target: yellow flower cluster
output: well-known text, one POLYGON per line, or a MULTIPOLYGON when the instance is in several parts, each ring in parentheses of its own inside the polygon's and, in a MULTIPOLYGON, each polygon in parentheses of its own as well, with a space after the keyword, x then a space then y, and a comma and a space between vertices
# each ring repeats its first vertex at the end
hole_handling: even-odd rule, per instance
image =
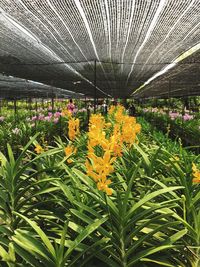
POLYGON ((111 105, 108 111, 108 114, 111 115, 113 114, 116 108, 114 105, 111 105))
POLYGON ((125 113, 125 108, 121 105, 118 104, 116 108, 116 111, 114 115, 115 119, 115 120, 117 123, 121 123, 124 117, 125 113))
POLYGON ((94 114, 90 117, 89 128, 88 136, 89 138, 88 147, 92 147, 92 148, 98 145, 102 146, 102 147, 106 146, 107 142, 104 129, 105 124, 105 120, 103 116, 100 114, 94 114))
POLYGON ((116 158, 112 157, 110 151, 105 151, 103 157, 99 157, 94 154, 96 153, 90 153, 88 157, 91 160, 86 160, 86 163, 87 175, 91 177, 97 184, 98 191, 99 190, 106 192, 107 195, 112 195, 112 189, 107 186, 111 183, 111 180, 107 179, 107 176, 114 171, 113 163, 115 159, 116 158))
POLYGON ((119 105, 116 108, 116 112, 114 116, 115 120, 115 125, 116 129, 114 129, 114 133, 116 132, 120 141, 121 145, 121 147, 123 143, 131 147, 135 141, 136 137, 137 134, 140 133, 141 129, 141 125, 137 123, 136 124, 136 119, 133 117, 128 116, 125 112, 125 108, 123 106, 119 105), (120 139, 119 137, 120 135, 120 139))
POLYGON ((137 134, 140 133, 141 129, 141 125, 137 123, 136 124, 136 119, 134 117, 130 117, 126 115, 122 117, 122 128, 121 132, 122 134, 122 138, 123 142, 130 146, 132 146, 135 141, 136 137, 137 134))
POLYGON ((69 139, 73 141, 77 136, 80 132, 79 128, 80 124, 80 123, 79 119, 71 118, 68 122, 68 133, 69 139))
POLYGON ((193 180, 194 183, 200 183, 200 170, 198 169, 197 168, 195 164, 193 162, 192 166, 193 176, 194 177, 193 180))
POLYGON ((72 145, 67 145, 69 146, 65 147, 64 151, 67 158, 67 162, 70 163, 71 163, 74 161, 70 158, 72 154, 76 154, 77 150, 77 148, 76 148, 72 145))
POLYGON ((109 138, 106 138, 106 134, 105 129, 112 126, 111 124, 106 124, 104 117, 100 114, 93 114, 90 119, 88 137, 88 160, 86 160, 86 164, 87 173, 97 184, 97 188, 102 191, 106 192, 107 196, 112 194, 112 189, 107 186, 112 182, 106 178, 114 171, 113 163, 115 159, 112 155, 111 147, 109 138), (97 153, 97 149, 100 154, 98 157, 97 153))
POLYGON ((110 118, 112 122, 106 123, 104 117, 100 114, 93 114, 90 118, 88 137, 88 152, 87 159, 85 164, 88 176, 90 176, 97 184, 97 188, 105 192, 109 195, 113 194, 112 193, 112 189, 107 186, 111 184, 111 180, 107 179, 107 178, 114 170, 113 164, 116 158, 117 157, 121 157, 123 154, 123 145, 131 146, 135 141, 137 133, 139 133, 141 129, 140 124, 136 123, 136 118, 127 116, 123 106, 118 105, 117 107, 113 106, 109 109, 109 115, 113 118, 110 118))

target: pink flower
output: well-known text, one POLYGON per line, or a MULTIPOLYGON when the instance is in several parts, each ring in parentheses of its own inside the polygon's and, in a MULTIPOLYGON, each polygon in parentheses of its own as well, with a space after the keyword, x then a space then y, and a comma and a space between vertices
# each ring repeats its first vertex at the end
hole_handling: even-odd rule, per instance
POLYGON ((183 117, 184 122, 185 121, 191 120, 195 117, 193 115, 185 114, 183 117))
POLYGON ((39 114, 38 119, 39 120, 44 120, 44 115, 43 114, 39 114))
POLYGON ((54 115, 55 118, 59 118, 61 116, 61 112, 55 112, 54 115))
POLYGON ((51 122, 51 117, 50 116, 46 116, 45 118, 44 116, 44 120, 49 122, 50 120, 51 122))
POLYGON ((176 118, 181 117, 181 114, 178 112, 171 112, 170 110, 169 114, 169 118, 170 116, 171 120, 175 120, 176 118))
POLYGON ((54 118, 53 122, 56 124, 57 122, 58 124, 59 119, 60 118, 54 118))
POLYGON ((37 120, 37 116, 33 116, 31 119, 31 121, 36 121, 37 120))

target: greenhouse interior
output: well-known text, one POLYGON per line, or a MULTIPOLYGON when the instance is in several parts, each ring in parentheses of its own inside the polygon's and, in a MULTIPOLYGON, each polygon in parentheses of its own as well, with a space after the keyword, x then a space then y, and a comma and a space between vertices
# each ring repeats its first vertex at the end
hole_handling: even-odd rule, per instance
POLYGON ((157 267, 161 266, 176 267, 200 267, 200 0, 0 0, 0 267, 157 267))

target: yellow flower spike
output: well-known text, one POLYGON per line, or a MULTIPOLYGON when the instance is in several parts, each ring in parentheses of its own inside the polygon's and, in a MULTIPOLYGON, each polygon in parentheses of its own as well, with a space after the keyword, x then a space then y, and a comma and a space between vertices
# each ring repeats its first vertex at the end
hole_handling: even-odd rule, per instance
POLYGON ((114 105, 111 105, 108 111, 108 114, 111 115, 113 114, 116 108, 114 105))
POLYGON ((35 147, 35 149, 34 149, 37 154, 40 154, 45 151, 44 150, 39 144, 36 144, 35 147))
POLYGON ((105 123, 105 119, 99 114, 91 115, 90 119, 88 137, 88 153, 87 155, 90 162, 86 162, 86 167, 87 173, 97 184, 98 189, 104 192, 108 195, 112 195, 113 190, 107 186, 112 182, 107 178, 114 170, 113 162, 117 159, 115 158, 123 155, 123 146, 131 147, 133 143, 137 141, 136 135, 141 131, 141 125, 136 122, 136 118, 127 116, 124 107, 120 105, 116 107, 114 106, 109 109, 109 113, 112 117, 111 118, 112 123, 105 123), (103 156, 96 155, 97 151, 101 151, 102 149, 103 156), (96 146, 100 148, 100 150, 96 150, 96 146), (110 129, 108 128, 113 127, 110 129))
POLYGON ((80 132, 79 127, 80 123, 79 119, 75 119, 73 118, 69 120, 68 123, 68 133, 69 139, 73 141, 77 136, 80 132))

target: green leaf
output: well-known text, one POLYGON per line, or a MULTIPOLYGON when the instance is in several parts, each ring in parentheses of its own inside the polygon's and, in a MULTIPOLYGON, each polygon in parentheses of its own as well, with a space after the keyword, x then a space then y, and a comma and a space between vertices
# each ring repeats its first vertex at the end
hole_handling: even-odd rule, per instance
POLYGON ((101 225, 108 220, 108 218, 107 216, 100 219, 89 225, 79 234, 73 242, 73 245, 69 248, 65 254, 64 258, 64 262, 66 262, 67 259, 74 249, 86 238, 93 232, 97 229, 98 229, 100 225, 101 225))
POLYGON ((174 187, 170 187, 158 190, 147 195, 138 202, 135 204, 134 205, 129 211, 125 217, 125 220, 127 220, 132 217, 133 213, 139 208, 147 202, 153 199, 159 195, 172 191, 177 190, 182 188, 184 188, 180 186, 176 186, 174 187))
POLYGON ((153 248, 147 249, 137 254, 133 257, 132 256, 132 260, 128 263, 127 267, 133 267, 135 263, 136 263, 140 260, 150 255, 154 254, 163 250, 166 250, 177 247, 174 245, 166 245, 164 246, 159 246, 155 248, 153 248))
POLYGON ((17 213, 18 212, 13 212, 27 222, 37 233, 48 249, 50 253, 51 253, 54 258, 56 258, 56 255, 55 250, 50 241, 46 235, 37 224, 21 214, 17 213))
POLYGON ((5 261, 9 261, 10 260, 9 255, 5 249, 0 245, 0 255, 4 262, 5 261))
POLYGON ((143 258, 139 261, 144 262, 150 262, 154 263, 158 265, 170 267, 174 267, 174 265, 172 265, 166 261, 155 260, 147 258, 143 258))

